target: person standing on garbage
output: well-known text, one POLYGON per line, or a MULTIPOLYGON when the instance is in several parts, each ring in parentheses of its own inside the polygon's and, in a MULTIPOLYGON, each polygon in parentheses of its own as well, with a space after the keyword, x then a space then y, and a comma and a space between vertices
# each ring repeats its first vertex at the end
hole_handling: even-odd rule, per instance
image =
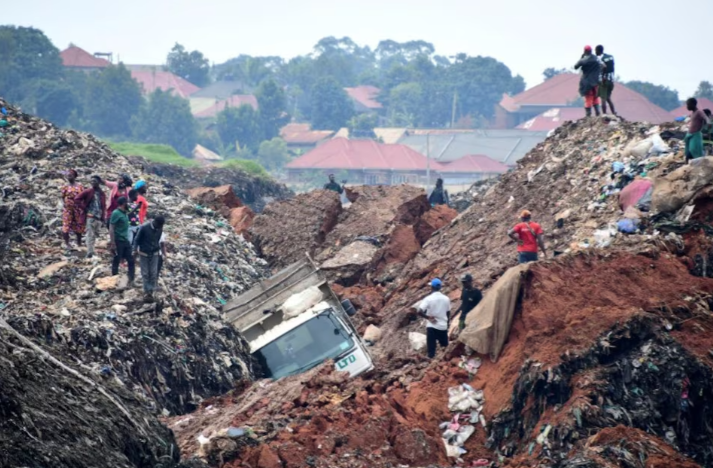
POLYGON ((614 58, 612 55, 604 53, 604 49, 603 45, 597 45, 595 49, 596 56, 598 57, 604 67, 601 72, 599 88, 599 96, 601 100, 602 110, 605 115, 607 112, 607 104, 611 109, 612 114, 616 115, 615 107, 611 99, 614 86, 615 63, 614 58))
POLYGON ((709 123, 705 113, 699 109, 697 99, 693 98, 689 98, 686 102, 687 108, 691 113, 688 132, 685 136, 684 140, 685 146, 685 155, 686 161, 702 157, 704 153, 703 146, 703 142, 702 129, 709 123))
POLYGON ((450 309, 451 305, 450 300, 447 296, 440 292, 442 285, 442 281, 436 277, 430 282, 432 293, 427 296, 416 306, 420 316, 427 320, 427 347, 428 357, 432 358, 435 356, 437 344, 439 344, 443 347, 448 347, 448 330, 450 309))
POLYGON ((436 185, 433 190, 429 196, 429 202, 432 206, 441 205, 449 205, 450 202, 448 192, 444 189, 442 177, 436 180, 436 185))
POLYGON ((119 270, 119 266, 122 260, 126 260, 128 267, 128 273, 129 285, 132 286, 135 278, 135 267, 134 258, 132 254, 132 247, 129 241, 129 220, 127 215, 128 207, 128 200, 124 197, 119 197, 116 208, 112 213, 109 223, 110 243, 110 250, 113 254, 112 269, 112 275, 117 275, 119 270))
POLYGON ((532 262, 538 260, 538 245, 545 259, 547 255, 544 242, 544 232, 539 224, 531 221, 531 213, 527 210, 522 210, 520 217, 521 222, 508 231, 508 236, 512 239, 517 242, 518 260, 520 264, 532 262))
POLYGON ((145 296, 145 302, 153 302, 154 298, 154 292, 157 286, 159 262, 161 251, 161 239, 165 222, 165 218, 159 215, 152 220, 142 225, 139 229, 134 242, 134 252, 139 255, 140 266, 145 296))
POLYGON ((134 185, 133 189, 137 191, 138 195, 137 200, 140 206, 139 211, 139 220, 140 224, 144 224, 147 215, 149 203, 145 197, 148 190, 148 186, 144 180, 138 180, 134 185))
POLYGON ((109 200, 109 204, 106 217, 110 220, 113 212, 118 207, 118 199, 121 197, 128 199, 128 192, 133 182, 131 178, 126 174, 122 174, 117 182, 103 181, 104 185, 110 189, 109 200))
POLYGON ((129 221, 129 241, 132 245, 136 235, 142 223, 140 220, 140 211, 141 205, 138 199, 138 191, 132 188, 128 193, 129 202, 127 214, 129 221))
POLYGON ((75 199, 81 211, 81 222, 86 228, 87 258, 92 258, 95 252, 94 248, 97 236, 101 227, 104 223, 106 210, 106 196, 101 189, 102 180, 100 176, 95 175, 91 177, 91 187, 80 193, 75 199))
POLYGON ((585 111, 587 117, 591 116, 593 107, 598 117, 600 113, 598 91, 598 86, 602 68, 602 64, 596 56, 592 52, 591 46, 587 45, 584 49, 584 53, 581 59, 574 66, 575 70, 582 68, 582 76, 580 80, 579 89, 580 95, 584 97, 585 101, 585 111))
POLYGON ((346 184, 346 181, 342 181, 342 185, 338 184, 335 179, 335 175, 333 174, 329 174, 329 181, 328 183, 324 185, 324 189, 327 190, 331 190, 337 192, 338 194, 342 194, 344 190, 344 189, 343 185, 346 184))
POLYGON ((467 273, 461 277, 462 288, 461 297, 461 303, 459 307, 455 312, 456 314, 460 312, 459 323, 459 330, 463 330, 465 327, 465 323, 468 313, 476 307, 481 301, 483 297, 481 291, 473 285, 473 278, 471 274, 467 273))
POLYGON ((82 245, 82 236, 85 231, 85 223, 83 222, 82 209, 81 205, 77 203, 76 199, 84 190, 82 185, 76 182, 78 175, 76 170, 70 169, 66 175, 67 185, 63 186, 61 190, 61 194, 63 203, 62 224, 62 233, 66 248, 71 250, 70 237, 70 232, 75 234, 78 246, 82 245))

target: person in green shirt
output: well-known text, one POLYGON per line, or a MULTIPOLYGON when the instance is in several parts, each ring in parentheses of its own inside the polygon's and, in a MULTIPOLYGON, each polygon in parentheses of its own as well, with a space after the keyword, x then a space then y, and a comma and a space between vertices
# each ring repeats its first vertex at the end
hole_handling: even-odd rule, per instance
POLYGON ((112 213, 109 223, 110 241, 110 250, 113 254, 112 269, 112 275, 117 275, 121 261, 126 259, 128 267, 128 274, 129 284, 133 285, 135 274, 135 264, 132 252, 132 247, 129 241, 129 219, 127 214, 128 208, 128 200, 124 197, 119 197, 117 202, 118 206, 112 213))

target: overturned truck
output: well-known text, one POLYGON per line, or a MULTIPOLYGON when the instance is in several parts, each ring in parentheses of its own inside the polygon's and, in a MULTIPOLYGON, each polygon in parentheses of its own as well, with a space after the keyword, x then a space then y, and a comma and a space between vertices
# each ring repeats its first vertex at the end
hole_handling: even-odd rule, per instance
POLYGON ((348 316, 355 314, 354 308, 348 300, 340 301, 330 288, 325 275, 310 259, 289 266, 228 303, 224 308, 224 318, 240 331, 249 343, 251 353, 261 369, 261 377, 275 379, 304 372, 328 360, 334 360, 336 370, 348 372, 352 378, 373 368, 372 358, 348 316))

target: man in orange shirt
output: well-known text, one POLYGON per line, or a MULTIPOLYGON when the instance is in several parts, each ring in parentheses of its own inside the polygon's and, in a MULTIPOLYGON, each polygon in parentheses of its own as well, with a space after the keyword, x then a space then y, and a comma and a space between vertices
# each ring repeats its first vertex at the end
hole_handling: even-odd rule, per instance
POLYGON ((518 260, 520 264, 536 261, 538 260, 538 245, 545 259, 547 255, 544 242, 544 233, 539 223, 531 222, 531 213, 527 210, 523 210, 520 216, 521 222, 508 231, 508 236, 512 239, 517 242, 518 260))
POLYGON ((134 190, 136 190, 138 194, 137 198, 137 202, 139 206, 139 223, 142 224, 145 222, 148 209, 148 203, 145 197, 148 188, 146 182, 143 180, 138 180, 134 186, 134 190))

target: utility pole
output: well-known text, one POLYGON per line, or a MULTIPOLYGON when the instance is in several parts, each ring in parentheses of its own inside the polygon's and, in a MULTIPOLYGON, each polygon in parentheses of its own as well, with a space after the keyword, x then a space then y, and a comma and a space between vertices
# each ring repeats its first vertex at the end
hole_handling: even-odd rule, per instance
POLYGON ((430 188, 430 133, 426 133, 426 142, 427 146, 426 150, 427 164, 426 173, 427 171, 427 185, 426 189, 427 191, 429 186, 430 188))
POLYGON ((451 129, 453 129, 455 124, 456 111, 457 97, 457 91, 454 91, 452 107, 452 112, 451 129))

